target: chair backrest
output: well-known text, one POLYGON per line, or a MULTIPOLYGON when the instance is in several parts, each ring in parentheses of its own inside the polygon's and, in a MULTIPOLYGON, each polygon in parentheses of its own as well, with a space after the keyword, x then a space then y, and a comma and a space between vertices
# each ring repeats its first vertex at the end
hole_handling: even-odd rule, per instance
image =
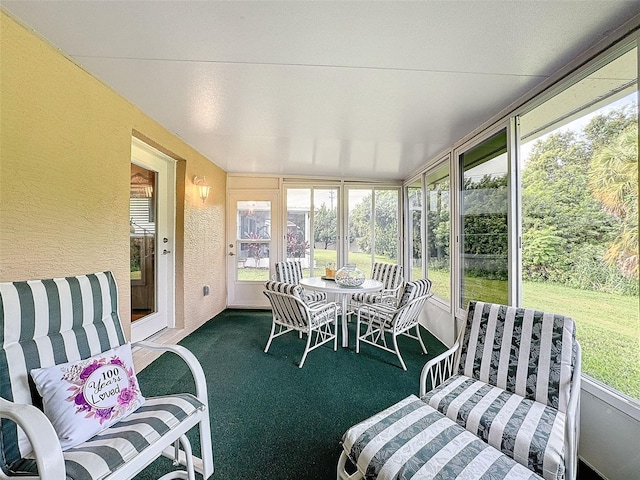
POLYGON ((418 279, 418 280, 407 282, 403 290, 403 292, 392 320, 389 323, 394 325, 394 328, 398 331, 404 331, 416 325, 419 320, 419 316, 427 299, 430 297, 431 281, 427 279, 418 279))
POLYGON ((577 345, 575 339, 575 324, 571 318, 556 314, 495 304, 471 301, 469 305, 459 361, 459 373, 482 381, 565 412, 569 399, 577 345))
POLYGON ((297 329, 303 329, 309 326, 309 314, 301 286, 288 283, 275 281, 266 281, 263 292, 267 297, 271 304, 274 316, 279 322, 290 326, 297 329))
POLYGON ((400 265, 377 262, 375 262, 372 269, 371 278, 379 281, 383 283, 383 289, 390 290, 397 288, 403 280, 403 269, 400 265))
MULTIPOLYGON (((29 370, 84 359, 126 343, 118 312, 118 298, 115 280, 111 271, 72 277, 29 281, 0 283, 0 396, 13 402, 34 405, 29 378, 29 370)), ((2 418, 0 446, 3 468, 28 454, 31 449, 26 438, 13 422, 2 418)))
POLYGON ((275 280, 279 282, 287 283, 297 285, 303 277, 301 263, 298 261, 284 261, 275 263, 275 269, 276 275, 275 280))
POLYGON ((404 307, 416 298, 427 295, 430 295, 431 286, 432 284, 431 280, 427 279, 419 279, 413 281, 407 282, 404 288, 397 307, 398 308, 404 307))

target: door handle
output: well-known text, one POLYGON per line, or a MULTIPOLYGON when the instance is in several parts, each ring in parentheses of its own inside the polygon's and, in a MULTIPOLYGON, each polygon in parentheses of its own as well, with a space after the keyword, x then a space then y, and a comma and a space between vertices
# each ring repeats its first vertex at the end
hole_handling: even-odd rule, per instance
POLYGON ((162 255, 166 255, 170 253, 171 253, 171 252, 165 249, 164 249, 162 253, 162 255))
POLYGON ((231 252, 227 255, 231 256, 235 256, 235 253, 231 252))

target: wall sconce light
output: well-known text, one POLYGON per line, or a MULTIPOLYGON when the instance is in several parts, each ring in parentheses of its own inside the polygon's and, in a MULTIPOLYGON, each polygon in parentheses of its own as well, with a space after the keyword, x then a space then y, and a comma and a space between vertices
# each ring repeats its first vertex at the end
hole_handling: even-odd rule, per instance
POLYGON ((206 177, 199 178, 198 176, 194 176, 194 184, 197 186, 200 198, 201 198, 203 203, 205 202, 208 197, 211 187, 206 182, 206 177))

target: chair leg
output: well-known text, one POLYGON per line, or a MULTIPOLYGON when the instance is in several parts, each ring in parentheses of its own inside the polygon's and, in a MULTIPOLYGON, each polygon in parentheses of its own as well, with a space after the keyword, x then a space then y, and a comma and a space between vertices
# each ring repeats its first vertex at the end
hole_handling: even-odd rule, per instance
POLYGON ((358 312, 357 316, 356 329, 356 353, 359 353, 360 347, 360 332, 361 326, 360 315, 358 312))
POLYGON ((400 361, 402 367, 405 372, 407 369, 399 350, 397 340, 397 335, 393 334, 392 336, 393 340, 393 343, 396 354, 400 361))
MULTIPOLYGON (((311 340, 313 335, 313 331, 309 331, 307 340, 304 352, 301 361, 298 368, 302 368, 303 365, 310 348, 311 340)), ((317 336, 317 331, 316 334, 317 336)))
POLYGON ((267 352, 274 337, 276 325, 273 321, 270 335, 266 346, 264 351, 265 353, 267 352))
POLYGON ((425 346, 421 337, 420 331, 419 324, 416 324, 416 331, 417 337, 421 346, 422 350, 424 354, 427 354, 428 352, 425 346))
POLYGON ((334 323, 334 351, 337 351, 338 339, 338 326, 337 313, 334 318, 333 325, 334 323))
POLYGON ((345 452, 343 450, 338 462, 337 469, 337 480, 361 480, 365 477, 357 470, 353 474, 349 475, 346 471, 345 466, 348 458, 345 452))

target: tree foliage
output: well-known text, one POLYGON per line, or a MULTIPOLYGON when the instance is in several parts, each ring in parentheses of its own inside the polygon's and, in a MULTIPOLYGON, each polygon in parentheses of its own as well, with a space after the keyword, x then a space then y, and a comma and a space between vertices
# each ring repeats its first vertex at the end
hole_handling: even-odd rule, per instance
POLYGON ((323 244, 326 250, 331 244, 335 244, 337 240, 337 213, 335 208, 329 209, 324 202, 320 207, 321 208, 316 209, 314 217, 314 242, 323 244))
POLYGON ((553 133, 535 144, 522 176, 523 233, 523 277, 530 280, 549 280, 585 288, 610 290, 622 293, 637 292, 638 258, 638 183, 637 122, 633 108, 625 107, 605 114, 594 116, 581 132, 563 131, 553 133), (636 282, 625 282, 623 277, 636 278, 636 282))
MULTIPOLYGON (((375 255, 382 255, 392 258, 397 258, 398 252, 398 195, 396 190, 375 190, 375 222, 374 226, 375 240, 375 255)), ((372 247, 371 223, 372 219, 372 195, 368 194, 351 212, 349 218, 349 231, 350 241, 355 241, 362 252, 371 253, 372 247)))

